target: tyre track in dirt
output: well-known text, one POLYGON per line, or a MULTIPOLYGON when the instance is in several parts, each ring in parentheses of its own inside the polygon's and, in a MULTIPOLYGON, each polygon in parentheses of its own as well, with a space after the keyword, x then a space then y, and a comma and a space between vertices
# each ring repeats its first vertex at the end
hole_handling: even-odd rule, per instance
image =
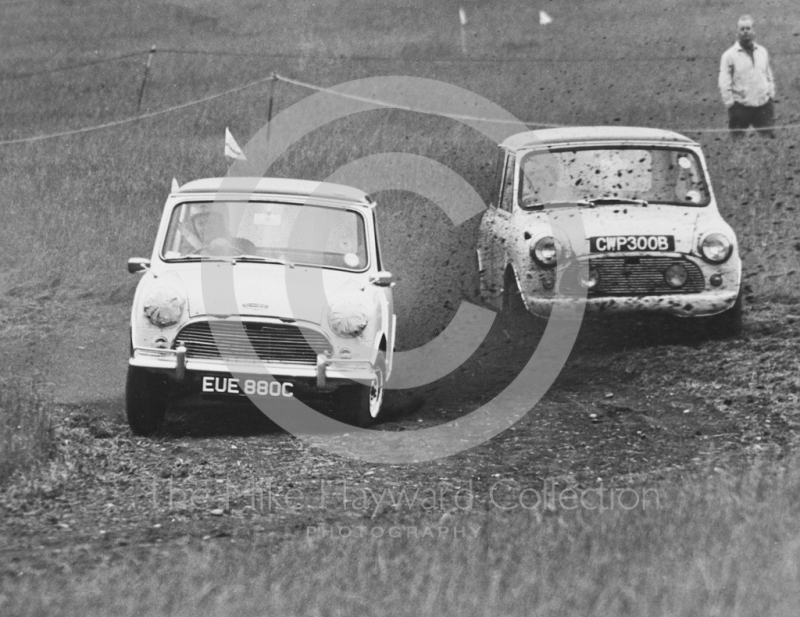
MULTIPOLYGON (((418 465, 374 465, 339 458, 311 448, 272 425, 257 409, 190 402, 172 409, 162 430, 152 439, 132 438, 125 423, 122 399, 127 351, 127 305, 82 302, 69 306, 52 306, 47 312, 51 328, 28 357, 52 392, 58 426, 59 455, 42 476, 2 495, 2 547, 9 557, 6 573, 46 569, 75 559, 86 566, 172 546, 211 541, 247 541, 271 545, 318 525, 440 520, 446 511, 405 505, 356 508, 343 502, 342 491, 366 489, 396 494, 404 489, 457 491, 468 488, 475 497, 474 512, 491 510, 492 487, 503 481, 517 487, 635 485, 652 486, 688 472, 784 455, 793 447, 798 427, 800 319, 793 305, 749 305, 742 339, 704 342, 675 333, 668 320, 586 322, 562 374, 540 404, 515 426, 481 446, 449 458, 418 465), (291 495, 303 495, 301 503, 292 503, 291 495)), ((536 327, 511 332, 499 318, 485 343, 464 366, 439 382, 409 393, 389 393, 385 418, 375 430, 411 431, 456 419, 494 397, 526 362, 537 342, 536 327)))
MULTIPOLYGON (((172 410, 163 428, 153 439, 132 438, 124 420, 123 398, 128 349, 129 306, 135 281, 132 277, 112 299, 99 295, 64 300, 55 289, 25 289, 4 298, 3 359, 10 371, 35 376, 55 402, 59 454, 41 476, 2 494, 2 545, 9 556, 7 574, 81 562, 88 565, 189 543, 215 541, 263 542, 266 546, 320 524, 414 520, 437 521, 447 512, 410 507, 353 508, 336 495, 346 488, 396 492, 406 489, 459 490, 468 487, 475 496, 475 512, 491 510, 492 487, 503 480, 521 487, 541 487, 547 480, 558 486, 654 485, 689 471, 766 457, 781 457, 792 448, 798 426, 800 312, 795 305, 748 305, 742 339, 704 342, 676 331, 670 320, 586 322, 566 366, 548 394, 522 421, 487 443, 453 457, 419 465, 383 466, 341 459, 313 449, 275 427, 256 409, 189 402, 172 410), (293 490, 306 497, 298 508, 289 507, 286 500, 293 490), (321 494, 326 486, 333 490, 324 503, 321 494)), ((448 231, 447 222, 424 210, 415 217, 388 213, 396 239, 427 231, 447 240, 402 260, 403 242, 387 243, 400 282, 397 303, 401 347, 415 347, 442 330, 460 300, 475 290, 473 254, 465 241, 473 230, 448 231), (410 287, 420 264, 438 264, 435 275, 410 287)), ((457 419, 497 395, 528 360, 537 342, 536 328, 514 329, 498 319, 483 346, 458 370, 432 385, 409 392, 388 392, 385 419, 375 430, 411 431, 457 419)))

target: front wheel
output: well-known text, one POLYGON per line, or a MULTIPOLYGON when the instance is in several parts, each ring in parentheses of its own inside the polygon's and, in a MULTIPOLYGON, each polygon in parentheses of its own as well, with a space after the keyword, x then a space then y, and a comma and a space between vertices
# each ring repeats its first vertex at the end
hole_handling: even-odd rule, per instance
POLYGON ((538 320, 529 312, 523 300, 522 295, 513 272, 509 271, 506 275, 502 299, 502 304, 501 313, 504 319, 505 326, 516 331, 525 331, 533 329, 536 325, 538 320))
POLYGON ((707 335, 711 338, 719 339, 736 337, 740 335, 742 331, 743 305, 742 292, 740 290, 733 305, 725 311, 717 315, 706 318, 708 321, 707 335))
POLYGON ((365 429, 375 423, 380 414, 384 393, 384 370, 378 370, 375 377, 370 384, 356 384, 340 386, 335 393, 336 399, 336 406, 346 423, 365 429))
POLYGON ((139 436, 149 436, 156 432, 163 423, 168 405, 169 385, 164 375, 153 373, 139 367, 128 366, 126 389, 126 413, 129 426, 133 434, 139 436))

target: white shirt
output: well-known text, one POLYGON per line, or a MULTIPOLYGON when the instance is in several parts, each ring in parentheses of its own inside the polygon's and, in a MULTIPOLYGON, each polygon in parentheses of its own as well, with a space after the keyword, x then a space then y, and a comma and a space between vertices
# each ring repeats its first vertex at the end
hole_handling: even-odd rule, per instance
POLYGON ((764 47, 753 43, 752 57, 738 41, 722 55, 719 78, 719 86, 723 102, 726 107, 731 107, 735 102, 748 106, 755 107, 763 105, 775 96, 774 82, 769 62, 768 52, 764 47))

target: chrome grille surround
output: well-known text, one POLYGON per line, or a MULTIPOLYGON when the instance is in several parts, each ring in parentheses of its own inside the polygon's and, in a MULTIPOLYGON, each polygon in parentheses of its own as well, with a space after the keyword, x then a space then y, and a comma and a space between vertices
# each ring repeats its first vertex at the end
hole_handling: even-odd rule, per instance
POLYGON ((313 328, 284 323, 269 323, 265 322, 214 320, 213 325, 208 321, 195 321, 184 326, 175 338, 174 349, 182 345, 187 348, 186 359, 215 359, 235 362, 260 361, 268 363, 316 366, 317 354, 328 354, 332 352, 332 345, 324 334, 313 328))
MULTIPOLYGON (((588 291, 588 298, 612 296, 640 296, 697 293, 704 291, 705 283, 703 274, 699 266, 693 262, 680 256, 649 255, 639 256, 615 256, 589 259, 589 267, 597 270, 600 277, 598 285, 588 291), (677 264, 684 266, 688 274, 687 281, 682 288, 674 288, 669 286, 663 277, 668 267, 677 264)), ((574 264, 567 267, 562 276, 562 289, 568 289, 578 284, 579 268, 574 264)))

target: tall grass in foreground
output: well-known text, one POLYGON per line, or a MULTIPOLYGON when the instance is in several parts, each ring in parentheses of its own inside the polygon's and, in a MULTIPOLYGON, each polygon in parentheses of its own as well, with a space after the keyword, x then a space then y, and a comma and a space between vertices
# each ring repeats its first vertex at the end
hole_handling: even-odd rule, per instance
POLYGON ((4 485, 15 472, 24 471, 46 460, 55 449, 53 426, 47 410, 47 403, 36 390, 34 385, 28 382, 0 378, 0 486, 4 485))
MULTIPOLYGON (((787 470, 764 467, 741 475, 713 474, 662 489, 660 507, 546 513, 531 511, 474 513, 440 523, 448 527, 465 526, 465 537, 429 538, 397 537, 307 540, 304 536, 278 545, 265 541, 246 546, 225 540, 142 557, 132 554, 114 564, 79 575, 75 573, 7 579, 0 587, 4 613, 19 615, 332 615, 435 615, 439 616, 488 615, 699 616, 796 615, 800 600, 800 466, 787 470), (481 528, 475 537, 468 526, 481 528)), ((426 524, 437 530, 437 519, 412 521, 420 533, 426 524)), ((392 523, 367 520, 352 523, 387 529, 392 523)))

